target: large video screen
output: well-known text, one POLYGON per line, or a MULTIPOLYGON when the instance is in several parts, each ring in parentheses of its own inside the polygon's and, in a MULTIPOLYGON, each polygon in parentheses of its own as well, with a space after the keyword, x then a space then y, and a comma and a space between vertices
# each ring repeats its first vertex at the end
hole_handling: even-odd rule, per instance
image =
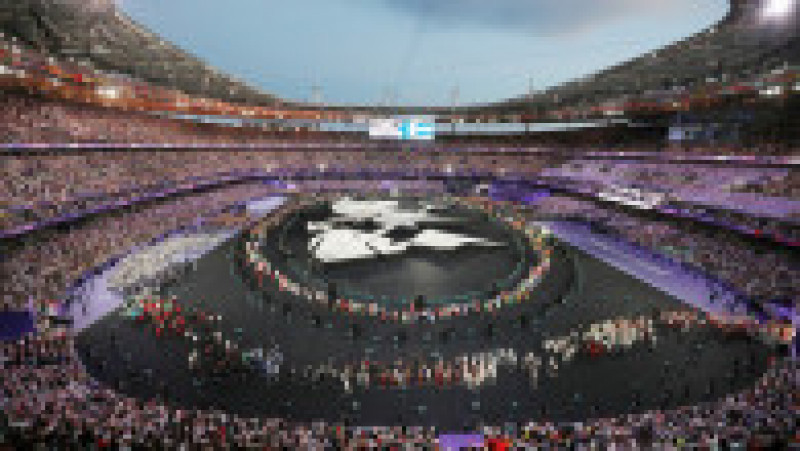
POLYGON ((413 140, 433 140, 435 136, 435 121, 433 117, 425 117, 416 116, 412 117, 377 118, 369 120, 369 134, 370 138, 381 139, 413 140))

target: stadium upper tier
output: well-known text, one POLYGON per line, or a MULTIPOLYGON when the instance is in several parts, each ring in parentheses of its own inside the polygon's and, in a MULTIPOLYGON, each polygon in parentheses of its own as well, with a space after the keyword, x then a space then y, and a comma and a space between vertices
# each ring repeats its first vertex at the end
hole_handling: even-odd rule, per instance
MULTIPOLYGON (((578 106, 625 99, 631 96, 687 88, 709 81, 732 81, 777 67, 799 63, 800 47, 797 29, 797 8, 785 18, 765 18, 762 14, 765 0, 732 0, 730 11, 720 22, 682 41, 615 66, 589 77, 567 83, 533 95, 528 95, 488 105, 459 108, 462 112, 499 111, 538 111, 553 107, 578 106)), ((124 74, 157 85, 179 90, 191 95, 213 98, 235 103, 264 106, 288 106, 299 109, 318 109, 319 105, 301 104, 284 101, 221 72, 149 31, 115 8, 109 0, 21 0, 0 4, 0 31, 58 58, 86 62, 99 70, 124 74)), ((454 108, 405 108, 401 112, 434 113, 454 113, 454 108)), ((397 112, 402 109, 389 107, 386 111, 397 112)), ((365 110, 376 111, 375 107, 364 106, 365 110)), ((325 109, 339 109, 332 105, 325 109)))
POLYGON ((0 30, 18 38, 52 55, 67 59, 88 62, 98 69, 128 75, 161 86, 178 89, 192 95, 200 95, 235 102, 271 106, 281 103, 277 98, 219 71, 192 55, 167 42, 130 19, 111 4, 104 1, 53 0, 22 0, 0 4, 0 30))
POLYGON ((628 96, 686 89, 708 82, 722 82, 746 79, 754 74, 767 72, 773 68, 791 66, 800 63, 800 43, 797 30, 797 12, 779 21, 769 20, 761 15, 765 1, 743 1, 733 0, 729 14, 716 24, 674 44, 619 64, 586 78, 572 81, 532 96, 526 96, 493 105, 494 108, 521 109, 551 105, 572 105, 591 104, 608 100, 624 99, 628 96))

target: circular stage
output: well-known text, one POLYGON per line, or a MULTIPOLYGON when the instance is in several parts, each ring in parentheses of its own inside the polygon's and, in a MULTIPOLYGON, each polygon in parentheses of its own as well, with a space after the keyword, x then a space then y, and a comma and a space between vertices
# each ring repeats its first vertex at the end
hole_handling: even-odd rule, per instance
MULTIPOLYGON (((121 391, 145 399, 159 397, 178 407, 211 408, 249 416, 280 417, 293 421, 327 420, 364 425, 424 425, 450 430, 530 420, 574 421, 710 402, 750 385, 765 371, 773 349, 749 336, 708 326, 701 313, 660 291, 562 242, 549 245, 547 270, 519 301, 502 304, 477 302, 451 316, 433 315, 414 321, 333 308, 325 302, 309 302, 307 292, 253 270, 247 260, 251 254, 276 259, 273 270, 281 274, 282 265, 308 263, 309 283, 330 266, 331 279, 360 291, 395 298, 415 295, 419 289, 404 291, 374 280, 414 276, 391 275, 391 267, 408 270, 427 257, 410 252, 387 255, 372 266, 383 275, 363 282, 357 275, 369 275, 366 261, 332 261, 307 243, 320 234, 308 232, 310 223, 319 230, 347 229, 352 241, 364 231, 387 230, 386 209, 372 208, 373 221, 347 223, 326 202, 314 202, 315 208, 289 207, 271 216, 266 240, 258 240, 258 248, 247 248, 248 233, 233 238, 206 255, 151 297, 131 297, 126 305, 84 330, 77 338, 77 348, 90 374, 121 391)), ((519 252, 512 245, 518 232, 462 209, 439 209, 434 202, 427 214, 457 219, 463 224, 453 234, 505 244, 441 252, 455 261, 443 265, 442 274, 454 275, 449 284, 438 279, 430 283, 429 299, 456 297, 466 282, 457 262, 462 257, 467 262, 484 252, 504 269, 491 275, 502 278, 519 258, 536 267, 543 262, 538 251, 519 252)), ((417 213, 414 232, 401 237, 407 242, 437 221, 422 221, 417 213)), ((487 277, 469 287, 484 287, 492 277, 487 277)), ((419 212, 419 202, 401 210, 419 212)), ((388 244, 376 251, 397 249, 388 244)))
POLYGON ((260 252, 275 264, 276 269, 299 283, 317 290, 336 293, 336 297, 374 301, 385 306, 396 306, 415 301, 433 305, 489 298, 501 290, 510 289, 520 281, 526 268, 536 261, 536 255, 526 244, 524 235, 507 224, 480 211, 455 204, 418 199, 357 199, 343 198, 314 204, 294 211, 270 231, 260 245, 260 252))
POLYGON ((287 207, 243 234, 239 253, 245 273, 262 288, 289 292, 314 304, 322 304, 344 313, 370 316, 392 321, 417 321, 493 310, 526 301, 546 277, 551 265, 551 236, 540 227, 527 223, 512 212, 487 210, 475 202, 437 199, 431 200, 384 198, 355 199, 348 197, 337 197, 324 201, 303 202, 287 207))

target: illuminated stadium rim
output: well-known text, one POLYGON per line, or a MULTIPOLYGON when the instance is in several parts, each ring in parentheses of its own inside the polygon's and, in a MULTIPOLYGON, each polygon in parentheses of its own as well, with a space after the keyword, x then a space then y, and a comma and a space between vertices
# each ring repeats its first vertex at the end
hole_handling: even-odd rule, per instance
POLYGON ((447 300, 426 300, 425 304, 435 304, 435 306, 416 309, 412 300, 402 303, 403 307, 398 309, 390 309, 375 302, 346 298, 331 300, 326 293, 304 286, 290 279, 273 266, 258 250, 260 243, 266 235, 266 230, 287 215, 317 203, 320 201, 302 202, 277 214, 272 214, 245 233, 249 237, 244 239, 246 266, 253 273, 261 286, 265 278, 278 290, 301 296, 312 302, 327 306, 342 313, 374 317, 379 317, 383 320, 399 322, 410 322, 464 316, 474 313, 491 312, 504 306, 524 303, 531 291, 537 287, 551 266, 552 247, 545 242, 552 236, 541 227, 532 225, 519 216, 512 217, 495 214, 491 208, 487 209, 477 202, 459 198, 450 198, 452 202, 467 208, 481 211, 503 222, 525 235, 529 246, 538 256, 538 263, 530 267, 522 279, 513 289, 501 291, 490 299, 469 298, 454 302, 447 300))

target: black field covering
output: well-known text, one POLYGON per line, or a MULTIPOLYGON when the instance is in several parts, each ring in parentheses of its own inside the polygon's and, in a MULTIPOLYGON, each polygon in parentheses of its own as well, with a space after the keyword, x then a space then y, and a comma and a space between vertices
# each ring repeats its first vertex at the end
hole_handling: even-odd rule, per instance
POLYGON ((684 333, 658 327, 656 345, 638 344, 620 354, 597 357, 581 354, 549 378, 543 369, 537 387, 532 387, 526 373, 508 366, 499 372, 497 380, 473 391, 464 386, 392 388, 356 388, 347 394, 339 381, 312 381, 291 373, 290 368, 325 362, 340 364, 366 358, 388 362, 402 356, 406 359, 424 358, 436 350, 447 360, 461 354, 511 347, 520 355, 530 351, 542 356, 542 339, 565 335, 592 323, 618 317, 628 318, 687 307, 669 296, 573 248, 559 244, 550 272, 528 302, 504 308, 495 314, 484 313, 423 325, 384 324, 371 317, 349 317, 290 295, 253 290, 234 260, 239 250, 235 238, 200 260, 195 271, 188 273, 166 290, 188 305, 222 316, 219 328, 229 337, 241 328, 241 345, 246 348, 278 344, 285 357, 280 376, 274 381, 254 373, 216 376, 198 376, 187 367, 188 347, 182 339, 156 337, 152 330, 114 313, 99 321, 78 336, 78 350, 91 374, 123 392, 140 398, 163 397, 176 406, 221 409, 243 415, 281 417, 300 421, 339 420, 366 425, 392 424, 431 425, 449 429, 532 419, 573 420, 633 413, 655 408, 671 408, 716 400, 728 393, 751 386, 766 367, 770 349, 749 339, 727 337, 712 328, 696 328, 684 333))

